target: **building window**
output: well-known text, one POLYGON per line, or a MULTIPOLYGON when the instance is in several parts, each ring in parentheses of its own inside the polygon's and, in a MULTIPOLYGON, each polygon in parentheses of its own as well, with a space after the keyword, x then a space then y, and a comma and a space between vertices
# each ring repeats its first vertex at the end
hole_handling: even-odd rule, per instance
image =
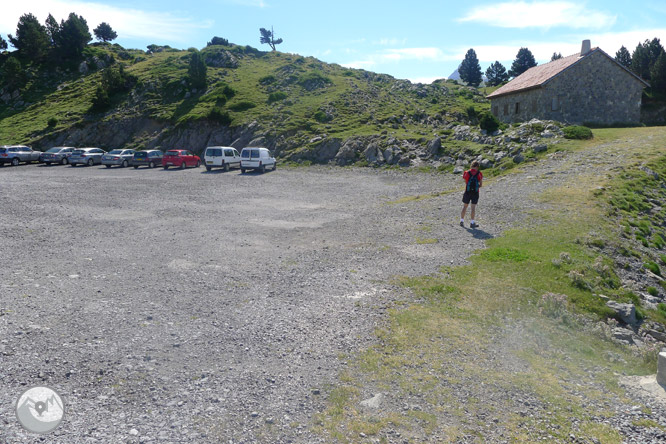
POLYGON ((553 111, 557 111, 559 108, 559 102, 558 97, 554 97, 552 98, 551 109, 553 111))
POLYGON ((516 102, 515 105, 515 114, 519 114, 520 112, 520 102, 516 102))
POLYGON ((507 104, 504 105, 503 113, 505 116, 509 114, 509 105, 507 104))
POLYGON ((493 114, 496 118, 499 115, 498 106, 494 106, 492 109, 493 114))

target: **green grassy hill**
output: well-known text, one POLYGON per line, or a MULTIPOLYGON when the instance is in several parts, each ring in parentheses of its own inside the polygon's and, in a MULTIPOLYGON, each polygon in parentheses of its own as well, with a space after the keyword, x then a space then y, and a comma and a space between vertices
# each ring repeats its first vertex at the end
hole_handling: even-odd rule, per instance
POLYGON ((262 52, 247 46, 209 46, 200 51, 207 64, 207 88, 198 90, 189 86, 188 71, 191 52, 162 48, 154 53, 124 49, 118 45, 94 44, 84 50, 85 61, 68 69, 48 67, 28 69, 28 84, 19 91, 0 90, 0 144, 24 143, 42 149, 56 144, 95 145, 105 148, 169 148, 178 144, 198 152, 211 142, 229 144, 238 139, 246 141, 260 136, 284 158, 308 148, 313 138, 338 138, 343 141, 352 137, 388 134, 396 139, 417 141, 424 145, 436 134, 468 121, 468 109, 471 105, 478 112, 489 109, 482 92, 452 82, 438 81, 431 85, 414 84, 385 75, 328 64, 313 58, 278 52, 262 52), (131 82, 130 89, 110 96, 111 107, 103 112, 91 112, 93 97, 105 71, 122 65, 131 82))

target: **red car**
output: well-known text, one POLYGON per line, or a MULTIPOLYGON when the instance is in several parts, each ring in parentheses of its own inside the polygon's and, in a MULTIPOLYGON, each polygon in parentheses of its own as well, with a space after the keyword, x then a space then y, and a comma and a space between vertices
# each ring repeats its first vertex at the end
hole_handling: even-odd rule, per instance
POLYGON ((187 167, 199 167, 201 163, 199 157, 195 155, 191 152, 187 150, 168 150, 164 155, 162 159, 162 165, 164 169, 168 169, 171 166, 177 167, 183 169, 187 167))

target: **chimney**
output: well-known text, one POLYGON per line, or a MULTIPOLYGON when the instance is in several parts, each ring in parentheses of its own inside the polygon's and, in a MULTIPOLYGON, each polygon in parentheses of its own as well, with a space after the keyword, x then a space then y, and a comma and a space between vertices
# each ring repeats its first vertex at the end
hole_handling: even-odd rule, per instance
POLYGON ((586 55, 590 52, 591 48, 591 41, 588 39, 582 41, 582 45, 580 55, 581 57, 586 55))

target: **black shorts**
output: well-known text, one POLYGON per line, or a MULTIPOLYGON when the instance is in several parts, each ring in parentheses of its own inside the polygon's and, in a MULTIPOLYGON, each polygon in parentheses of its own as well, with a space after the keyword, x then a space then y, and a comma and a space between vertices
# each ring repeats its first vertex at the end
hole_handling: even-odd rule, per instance
POLYGON ((479 193, 478 191, 474 192, 469 191, 465 191, 464 196, 463 194, 462 202, 465 204, 469 204, 470 202, 475 205, 478 203, 479 197, 479 193))

